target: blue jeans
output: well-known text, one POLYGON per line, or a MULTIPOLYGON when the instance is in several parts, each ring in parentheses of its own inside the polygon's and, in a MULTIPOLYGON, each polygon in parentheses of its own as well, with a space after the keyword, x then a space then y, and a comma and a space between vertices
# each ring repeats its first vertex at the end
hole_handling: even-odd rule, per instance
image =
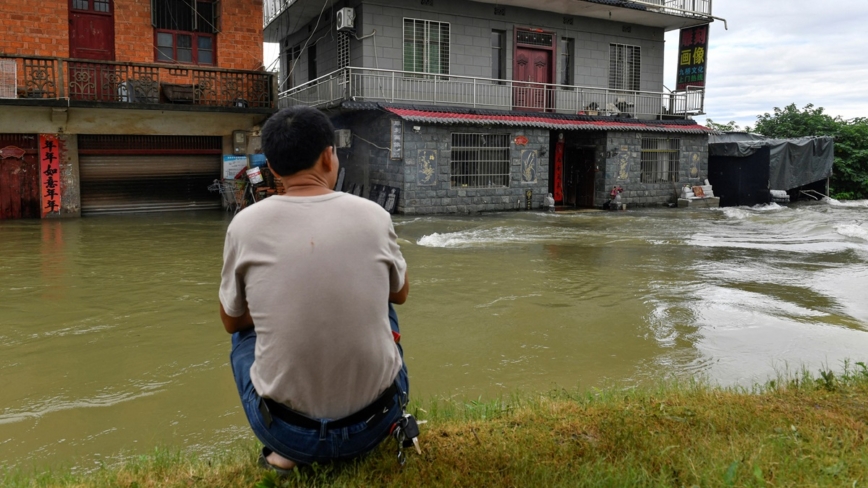
MULTIPOLYGON (((252 328, 232 334, 232 348, 230 359, 237 387, 245 413, 255 435, 268 449, 300 464, 323 463, 338 460, 349 460, 363 455, 372 450, 389 435, 390 428, 402 415, 409 389, 406 365, 402 366, 397 378, 398 390, 395 403, 387 414, 382 419, 371 424, 364 422, 337 429, 329 429, 327 419, 320 419, 320 429, 308 429, 289 424, 275 417, 270 426, 266 424, 259 409, 260 397, 254 388, 250 378, 250 369, 253 363, 256 337, 256 331, 252 328)), ((389 303, 389 320, 393 331, 398 332, 398 321, 393 306, 389 303)), ((398 344, 400 354, 403 359, 403 348, 398 344)))

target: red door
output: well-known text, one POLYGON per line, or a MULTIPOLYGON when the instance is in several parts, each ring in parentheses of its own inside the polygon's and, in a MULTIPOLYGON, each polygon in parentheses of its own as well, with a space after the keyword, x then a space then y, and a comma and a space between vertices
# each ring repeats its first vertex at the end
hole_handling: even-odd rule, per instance
POLYGON ((111 61, 115 60, 114 45, 114 35, 113 6, 111 0, 70 0, 69 22, 70 26, 69 38, 70 42, 70 58, 111 61))
POLYGON ((552 54, 551 50, 536 49, 524 47, 516 47, 514 72, 515 90, 514 104, 516 109, 532 111, 543 111, 547 108, 550 88, 548 86, 552 80, 552 54))
MULTIPOLYGON (((114 42, 113 3, 109 0, 70 0, 69 9, 69 37, 71 58, 101 61, 111 61, 115 60, 114 42)), ((69 90, 71 98, 89 100, 112 101, 117 98, 117 81, 114 75, 114 68, 110 65, 82 62, 70 62, 69 67, 69 90)))
POLYGON ((39 178, 36 149, 24 150, 12 145, 0 148, 0 219, 41 218, 40 207, 39 178))

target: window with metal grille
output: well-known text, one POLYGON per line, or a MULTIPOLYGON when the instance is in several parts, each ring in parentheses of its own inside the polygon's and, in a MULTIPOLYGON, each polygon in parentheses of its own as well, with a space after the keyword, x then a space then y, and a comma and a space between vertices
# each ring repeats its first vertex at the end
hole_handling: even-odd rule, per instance
POLYGON ((641 55, 639 46, 633 46, 617 44, 610 44, 609 89, 637 91, 640 89, 640 61, 641 55))
POLYGON ((553 43, 553 35, 546 33, 527 31, 519 30, 516 34, 516 43, 520 44, 552 47, 553 43))
POLYGON ((680 139, 674 138, 663 138, 643 137, 641 141, 641 169, 640 182, 645 183, 652 183, 675 182, 679 181, 680 139))
POLYGON ((403 61, 404 71, 437 74, 449 74, 450 23, 404 18, 404 34, 403 61))
POLYGON ((155 61, 159 62, 216 65, 216 35, 219 31, 219 23, 220 1, 156 0, 151 0, 152 24, 155 28, 155 61))
POLYGON ((509 144, 510 134, 452 133, 451 163, 451 188, 460 188, 508 187, 510 180, 509 144))

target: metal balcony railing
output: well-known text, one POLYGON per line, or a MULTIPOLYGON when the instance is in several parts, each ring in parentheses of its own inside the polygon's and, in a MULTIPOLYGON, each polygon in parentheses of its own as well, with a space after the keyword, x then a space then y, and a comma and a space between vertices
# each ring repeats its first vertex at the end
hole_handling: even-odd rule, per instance
POLYGON ((276 95, 276 77, 274 73, 258 71, 246 71, 176 65, 98 61, 48 57, 0 55, 0 60, 15 61, 15 98, 40 99, 68 99, 72 101, 89 101, 113 103, 185 104, 245 108, 274 108, 276 95))
POLYGON ((712 0, 632 0, 633 2, 651 7, 658 7, 660 12, 675 15, 681 15, 708 16, 712 14, 712 0))
MULTIPOLYGON (((712 0, 630 0, 634 3, 647 6, 652 10, 672 15, 681 16, 710 16, 712 13, 712 0)), ((285 10, 293 4, 297 0, 264 0, 263 5, 263 25, 266 26, 280 15, 285 10)), ((529 1, 528 8, 534 8, 535 4, 529 1)))
POLYGON ((411 72, 363 68, 345 68, 280 93, 279 106, 307 105, 323 108, 337 105, 345 100, 403 103, 449 107, 466 107, 482 109, 536 111, 553 113, 632 117, 646 119, 683 118, 704 113, 704 88, 693 88, 678 92, 659 92, 616 90, 604 88, 545 84, 449 75, 434 75, 411 72))

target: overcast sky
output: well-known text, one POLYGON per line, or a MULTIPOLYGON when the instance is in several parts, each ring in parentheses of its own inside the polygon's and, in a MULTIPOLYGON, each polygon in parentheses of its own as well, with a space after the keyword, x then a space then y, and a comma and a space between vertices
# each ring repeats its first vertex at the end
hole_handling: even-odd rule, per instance
MULTIPOLYGON (((754 125, 757 115, 794 103, 800 108, 810 103, 817 107, 824 107, 827 114, 845 118, 868 117, 868 0, 713 0, 713 15, 727 19, 729 30, 724 29, 723 21, 715 21, 711 26, 707 73, 706 116, 721 124, 734 120, 741 126, 754 125)), ((665 85, 671 89, 675 86, 678 39, 678 30, 666 34, 665 85)), ((265 44, 266 65, 277 56, 276 44, 265 44)), ((699 123, 705 123, 705 117, 697 117, 699 123)))
MULTIPOLYGON (((729 29, 725 31, 723 21, 714 21, 710 31, 705 108, 706 116, 721 124, 734 120, 741 126, 756 124, 756 116, 793 103, 801 108, 810 103, 817 107, 824 107, 826 114, 845 118, 868 117, 868 0, 713 0, 713 15, 727 19, 729 29)), ((678 31, 666 35, 665 85, 671 89, 675 85, 678 39, 678 31)), ((701 124, 706 117, 698 117, 701 124)))

